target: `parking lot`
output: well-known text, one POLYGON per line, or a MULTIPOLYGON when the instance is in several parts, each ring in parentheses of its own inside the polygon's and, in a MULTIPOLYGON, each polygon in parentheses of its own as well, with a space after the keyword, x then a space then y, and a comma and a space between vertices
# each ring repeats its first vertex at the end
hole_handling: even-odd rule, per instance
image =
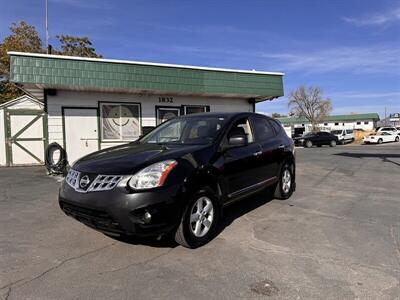
POLYGON ((58 207, 57 198, 58 181, 46 176, 44 168, 0 168, 0 296, 4 299, 194 299, 202 298, 217 299, 247 298, 292 299, 400 299, 400 143, 364 146, 341 146, 330 148, 297 149, 297 190, 291 199, 283 201, 269 199, 267 194, 261 194, 233 205, 225 211, 225 226, 214 240, 202 248, 191 250, 170 243, 147 240, 116 240, 88 228, 63 214, 58 207))

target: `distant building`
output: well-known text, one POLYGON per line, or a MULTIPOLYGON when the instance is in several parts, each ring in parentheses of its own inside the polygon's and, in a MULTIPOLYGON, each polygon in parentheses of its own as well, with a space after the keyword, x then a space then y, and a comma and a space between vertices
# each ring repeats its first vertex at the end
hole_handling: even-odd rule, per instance
MULTIPOLYGON (((319 130, 330 131, 340 129, 344 129, 363 130, 367 131, 372 130, 377 127, 377 123, 380 119, 378 113, 367 113, 365 114, 335 115, 329 116, 325 118, 322 122, 318 124, 319 130)), ((306 118, 302 117, 287 117, 283 118, 278 118, 284 127, 288 135, 297 136, 308 132, 312 130, 311 124, 306 118)))

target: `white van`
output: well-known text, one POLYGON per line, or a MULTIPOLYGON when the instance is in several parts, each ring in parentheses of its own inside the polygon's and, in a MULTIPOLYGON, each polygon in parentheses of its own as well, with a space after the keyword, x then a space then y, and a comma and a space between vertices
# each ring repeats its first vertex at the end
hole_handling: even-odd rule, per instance
POLYGON ((339 130, 333 130, 330 132, 336 136, 337 136, 339 143, 343 144, 342 145, 346 143, 350 143, 354 141, 355 137, 354 136, 354 131, 351 129, 341 129, 339 130))

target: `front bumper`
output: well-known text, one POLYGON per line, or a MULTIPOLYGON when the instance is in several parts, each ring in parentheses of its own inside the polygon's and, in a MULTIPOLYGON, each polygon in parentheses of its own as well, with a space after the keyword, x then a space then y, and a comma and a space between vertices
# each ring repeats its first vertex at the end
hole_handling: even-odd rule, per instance
POLYGON ((148 191, 142 192, 133 192, 129 190, 122 183, 110 191, 92 192, 82 193, 76 191, 64 181, 59 192, 59 205, 66 215, 70 216, 90 227, 105 233, 115 235, 157 236, 170 232, 178 225, 183 211, 183 197, 180 191, 180 187, 176 185, 163 187, 148 191), (151 221, 146 223, 143 215, 147 212, 151 214, 151 221))

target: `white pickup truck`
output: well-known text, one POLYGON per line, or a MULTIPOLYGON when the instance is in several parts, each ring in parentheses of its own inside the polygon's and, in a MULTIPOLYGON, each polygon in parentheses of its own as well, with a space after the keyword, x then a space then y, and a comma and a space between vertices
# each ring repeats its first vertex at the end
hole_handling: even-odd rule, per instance
POLYGON ((351 129, 341 129, 339 130, 332 130, 331 133, 336 136, 337 136, 339 143, 343 144, 342 145, 346 143, 350 143, 354 141, 355 137, 354 136, 354 131, 351 129))

